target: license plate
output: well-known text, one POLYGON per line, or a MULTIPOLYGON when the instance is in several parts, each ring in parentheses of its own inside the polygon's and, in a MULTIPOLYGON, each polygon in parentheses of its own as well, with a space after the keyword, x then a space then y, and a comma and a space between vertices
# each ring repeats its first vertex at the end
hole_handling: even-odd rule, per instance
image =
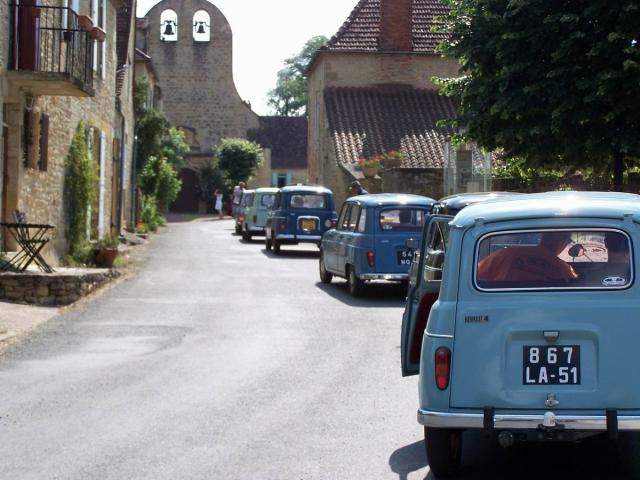
POLYGON ((580 345, 559 345, 555 346, 544 345, 540 346, 523 346, 523 384, 532 385, 577 385, 581 383, 580 368, 580 345))
POLYGON ((301 223, 302 229, 303 230, 310 231, 315 230, 316 226, 316 224, 315 220, 311 219, 302 219, 301 223))
POLYGON ((405 265, 409 266, 411 263, 413 256, 413 250, 400 250, 397 252, 397 256, 398 264, 401 265, 405 265))

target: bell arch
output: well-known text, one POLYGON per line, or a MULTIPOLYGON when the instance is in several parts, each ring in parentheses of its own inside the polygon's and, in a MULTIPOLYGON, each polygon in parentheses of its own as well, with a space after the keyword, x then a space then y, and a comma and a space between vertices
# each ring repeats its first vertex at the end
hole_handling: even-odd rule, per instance
POLYGON ((211 38, 211 22, 209 13, 204 10, 199 10, 194 13, 193 19, 193 38, 195 42, 209 42, 211 38))
POLYGON ((162 12, 160 18, 160 39, 165 42, 176 42, 178 38, 178 16, 175 10, 167 9, 162 12))

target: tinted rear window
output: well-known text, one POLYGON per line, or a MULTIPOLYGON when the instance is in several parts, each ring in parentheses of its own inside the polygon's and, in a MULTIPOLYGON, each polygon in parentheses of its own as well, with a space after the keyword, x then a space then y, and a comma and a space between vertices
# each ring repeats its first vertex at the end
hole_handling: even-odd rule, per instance
POLYGON ((485 236, 478 243, 476 258, 475 275, 476 286, 483 290, 556 289, 616 289, 625 288, 631 284, 633 276, 631 245, 628 235, 616 230, 605 230, 559 229, 555 230, 509 232, 485 236))
POLYGON ((261 198, 261 205, 266 207, 269 208, 273 205, 275 198, 275 194, 263 194, 261 198))
POLYGON ((320 209, 325 208, 326 200, 325 195, 320 194, 302 193, 292 194, 290 198, 290 208, 316 209, 320 209))
POLYGON ((383 210, 379 213, 379 223, 381 231, 390 232, 421 232, 425 223, 426 215, 426 211, 421 209, 405 208, 391 208, 383 210))

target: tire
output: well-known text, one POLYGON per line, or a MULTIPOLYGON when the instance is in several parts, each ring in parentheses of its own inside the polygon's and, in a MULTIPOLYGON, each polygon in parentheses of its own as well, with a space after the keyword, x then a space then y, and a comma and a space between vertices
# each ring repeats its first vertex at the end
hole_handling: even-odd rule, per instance
POLYGON ((430 469, 436 478, 447 478, 456 475, 460 469, 462 449, 462 430, 457 430, 425 427, 424 432, 426 453, 430 469))
POLYGON ((349 292, 353 297, 360 297, 364 293, 365 285, 363 280, 359 279, 356 275, 354 267, 348 266, 348 273, 347 277, 349 292))
POLYGON ((270 236, 265 236, 265 247, 267 251, 270 251, 272 247, 272 244, 270 236))
POLYGON ((252 237, 251 233, 248 231, 246 227, 245 227, 242 234, 242 237, 245 242, 250 242, 252 237))
POLYGON ((322 283, 327 284, 331 283, 333 276, 333 274, 327 271, 325 267, 324 259, 324 255, 322 251, 320 251, 319 264, 319 271, 320 279, 322 283))
POLYGON ((272 234, 271 242, 273 247, 273 250, 275 254, 279 255, 281 251, 281 247, 280 242, 276 239, 274 235, 272 234))
POLYGON ((236 223, 235 228, 235 232, 238 236, 239 235, 242 233, 242 226, 236 223))

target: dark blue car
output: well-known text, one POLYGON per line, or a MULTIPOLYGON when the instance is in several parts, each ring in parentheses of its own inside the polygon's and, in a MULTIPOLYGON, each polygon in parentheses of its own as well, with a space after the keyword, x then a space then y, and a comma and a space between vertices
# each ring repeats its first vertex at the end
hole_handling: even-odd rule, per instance
POLYGON ((268 213, 265 228, 265 245, 268 251, 273 248, 274 253, 279 254, 281 245, 295 245, 301 243, 314 243, 319 246, 324 233, 335 225, 337 214, 335 210, 333 193, 329 189, 319 186, 294 185, 283 187, 277 194, 273 204, 268 213))
POLYGON ((358 296, 363 292, 365 280, 378 280, 406 281, 414 250, 406 244, 408 240, 413 240, 417 249, 422 235, 422 230, 428 219, 435 200, 430 198, 416 195, 388 193, 350 197, 343 206, 335 229, 328 231, 323 238, 319 263, 320 276, 322 283, 329 283, 334 275, 347 278, 351 295, 358 296))

